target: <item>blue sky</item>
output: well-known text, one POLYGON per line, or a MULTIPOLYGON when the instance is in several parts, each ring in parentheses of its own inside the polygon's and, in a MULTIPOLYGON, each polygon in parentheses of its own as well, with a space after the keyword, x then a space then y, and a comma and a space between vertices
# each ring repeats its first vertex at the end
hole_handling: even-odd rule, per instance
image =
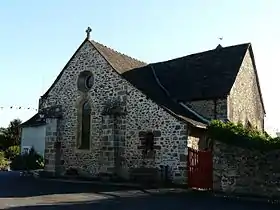
POLYGON ((26 108, 37 109, 39 97, 46 91, 85 37, 85 29, 90 25, 92 29, 92 38, 110 47, 146 62, 152 62, 161 61, 197 52, 214 48, 220 43, 224 46, 233 45, 251 41, 253 47, 267 114, 266 121, 266 127, 270 132, 280 128, 279 88, 280 84, 279 62, 280 36, 280 1, 274 0, 218 1, 198 0, 194 1, 188 0, 106 0, 102 1, 88 0, 50 0, 46 1, 28 0, 0 1, 0 78, 1 82, 0 95, 0 113, 0 126, 7 126, 12 119, 17 118, 25 120, 32 116, 37 111, 26 108), (9 109, 10 106, 22 107, 22 109, 9 109), (223 37, 223 41, 219 41, 218 37, 223 37))

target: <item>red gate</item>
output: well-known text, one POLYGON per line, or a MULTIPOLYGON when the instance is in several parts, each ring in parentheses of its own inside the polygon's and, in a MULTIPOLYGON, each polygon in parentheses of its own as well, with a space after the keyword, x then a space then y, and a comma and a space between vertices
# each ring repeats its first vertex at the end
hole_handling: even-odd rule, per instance
POLYGON ((211 190, 213 186, 213 177, 212 156, 212 152, 210 151, 200 151, 190 148, 188 148, 188 162, 187 160, 188 166, 188 184, 190 188, 195 188, 202 189, 211 190))

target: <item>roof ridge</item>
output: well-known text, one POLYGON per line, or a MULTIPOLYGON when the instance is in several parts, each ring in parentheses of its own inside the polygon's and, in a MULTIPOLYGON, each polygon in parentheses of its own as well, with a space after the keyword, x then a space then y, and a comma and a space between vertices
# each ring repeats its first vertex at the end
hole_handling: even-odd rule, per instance
MULTIPOLYGON (((193 53, 178 57, 169 59, 167 60, 161 61, 150 63, 151 64, 155 64, 166 63, 181 59, 188 57, 194 56, 197 55, 206 53, 215 51, 217 50, 215 47, 214 49, 204 50, 206 51, 197 52, 193 53)), ((226 46, 221 48, 220 50, 224 50, 232 47, 236 47, 244 45, 246 45, 250 46, 252 44, 250 42, 241 44, 226 46)))

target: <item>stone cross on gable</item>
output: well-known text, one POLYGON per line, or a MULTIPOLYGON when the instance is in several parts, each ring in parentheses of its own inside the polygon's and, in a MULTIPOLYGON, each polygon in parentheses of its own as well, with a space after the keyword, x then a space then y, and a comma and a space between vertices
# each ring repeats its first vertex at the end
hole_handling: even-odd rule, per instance
POLYGON ((87 35, 87 39, 90 39, 90 34, 92 30, 89 26, 86 31, 87 35))

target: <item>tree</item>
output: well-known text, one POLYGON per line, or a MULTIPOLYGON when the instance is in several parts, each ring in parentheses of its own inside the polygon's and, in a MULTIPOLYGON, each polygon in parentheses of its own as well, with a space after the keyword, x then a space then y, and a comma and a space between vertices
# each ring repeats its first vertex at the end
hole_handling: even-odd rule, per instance
POLYGON ((6 147, 6 140, 3 130, 4 132, 4 128, 0 128, 0 151, 5 149, 6 147))
POLYGON ((16 145, 8 147, 5 151, 5 157, 10 160, 13 160, 16 156, 20 155, 20 147, 19 145, 16 145))
POLYGON ((20 145, 20 127, 19 127, 21 123, 22 123, 20 119, 16 119, 12 121, 11 121, 7 129, 7 131, 9 139, 12 143, 12 145, 20 145))
POLYGON ((8 127, 0 130, 0 141, 2 141, 4 142, 0 142, 1 145, 0 146, 4 147, 6 149, 11 146, 18 145, 20 145, 20 128, 21 120, 17 119, 15 119, 11 121, 8 127))

